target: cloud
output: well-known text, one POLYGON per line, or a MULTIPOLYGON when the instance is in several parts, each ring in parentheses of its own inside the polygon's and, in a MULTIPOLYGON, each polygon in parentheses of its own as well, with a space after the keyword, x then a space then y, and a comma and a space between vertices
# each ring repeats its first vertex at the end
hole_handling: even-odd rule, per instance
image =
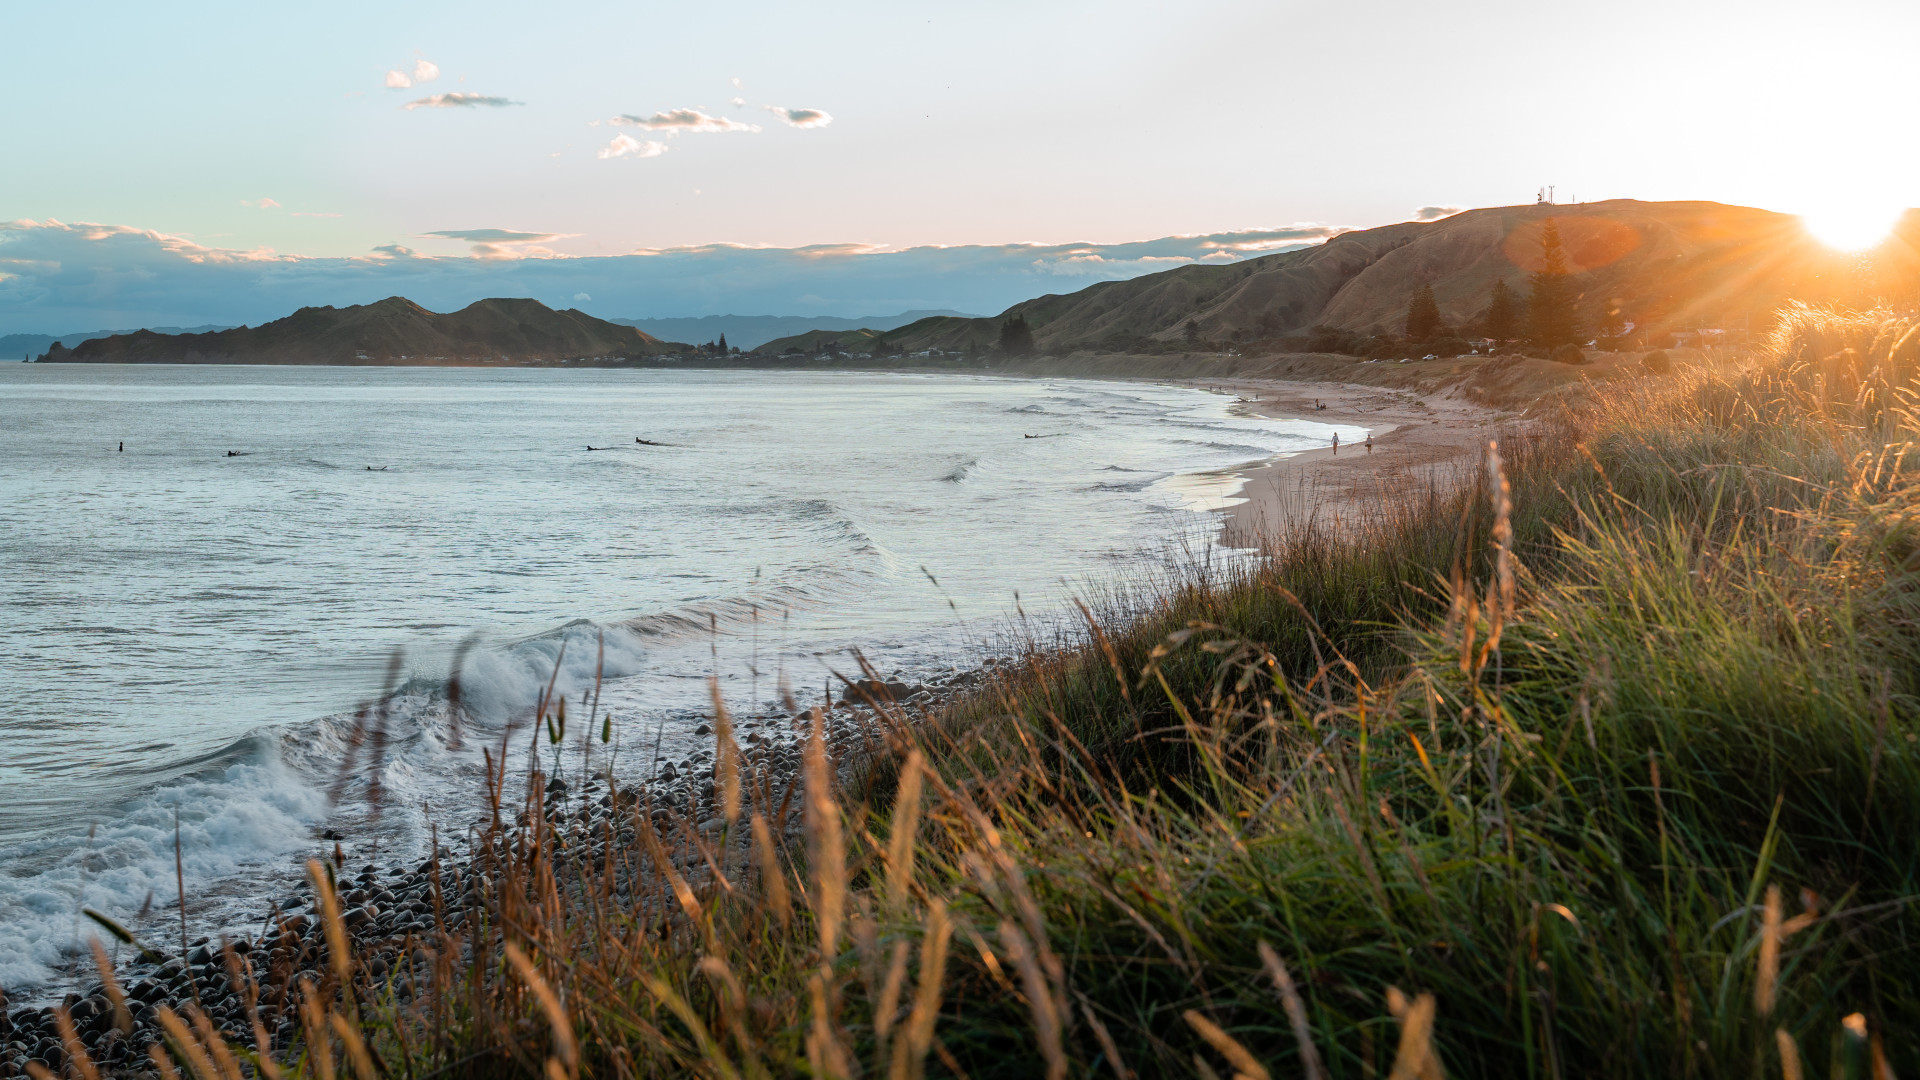
POLYGON ((577 292, 572 296, 572 300, 576 302, 588 302, 592 299, 591 295, 585 292, 577 292))
POLYGON ((398 70, 389 70, 385 77, 385 86, 390 89, 404 89, 412 86, 412 81, 406 73, 398 70))
POLYGON ((640 158, 658 157, 668 151, 668 145, 662 142, 651 140, 641 141, 623 133, 616 135, 607 145, 596 152, 596 157, 605 160, 629 157, 640 158))
POLYGON ((437 65, 425 59, 421 59, 416 62, 412 75, 413 83, 423 83, 437 79, 441 72, 437 65))
POLYGON ((1438 220, 1462 212, 1465 207, 1446 205, 1430 205, 1417 208, 1412 219, 1425 222, 1438 220))
POLYGON ((745 107, 747 103, 746 99, 737 96, 729 100, 730 104, 737 108, 745 107))
POLYGON ((718 244, 638 251, 614 256, 564 257, 545 248, 563 234, 511 229, 450 229, 424 234, 437 243, 458 242, 472 249, 441 257, 390 243, 353 258, 327 258, 214 248, 185 238, 127 226, 52 221, 0 223, 0 332, 67 333, 110 327, 257 323, 284 316, 302 306, 362 304, 401 294, 435 311, 451 311, 488 296, 568 297, 584 291, 603 317, 693 316, 728 313, 855 316, 927 309, 998 313, 1016 302, 1105 280, 1123 280, 1191 263, 1236 263, 1286 247, 1307 246, 1343 230, 1309 225, 1155 238, 1121 243, 991 244, 883 249, 855 243, 786 248, 718 244))
POLYGON ((278 208, 282 205, 275 200, 271 198, 264 197, 258 200, 239 200, 242 206, 258 209, 265 209, 278 208))
POLYGON ((657 112, 646 118, 625 113, 610 120, 614 125, 637 127, 646 130, 677 134, 682 132, 697 133, 760 132, 759 126, 710 115, 698 109, 674 109, 657 112))
POLYGON ((730 78, 731 85, 737 89, 742 88, 742 81, 738 76, 730 78))
POLYGON ((559 254, 541 245, 555 240, 569 238, 579 234, 539 233, 500 229, 472 229, 468 230, 441 230, 422 233, 421 237, 468 242, 473 255, 486 260, 517 259, 533 257, 555 257, 559 254))
POLYGON ((407 103, 404 108, 409 111, 420 108, 503 107, 523 104, 503 97, 466 92, 450 92, 433 95, 407 103))
POLYGON ((832 122, 832 117, 822 110, 805 108, 790 108, 770 104, 765 108, 792 126, 798 128, 816 128, 826 126, 832 122))

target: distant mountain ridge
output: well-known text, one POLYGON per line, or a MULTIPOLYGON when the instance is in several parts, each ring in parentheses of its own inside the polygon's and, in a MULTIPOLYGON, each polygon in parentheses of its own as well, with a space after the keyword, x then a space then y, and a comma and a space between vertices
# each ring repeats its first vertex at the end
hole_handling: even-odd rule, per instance
POLYGON ((261 325, 208 333, 164 334, 145 330, 84 341, 71 349, 55 343, 44 358, 44 362, 341 365, 368 364, 445 365, 555 363, 566 361, 628 359, 689 351, 687 346, 666 343, 636 328, 607 322, 573 309, 558 312, 533 299, 484 299, 453 313, 438 314, 399 296, 366 305, 302 308, 290 316, 261 325))
MULTIPOLYGON (((1421 285, 1431 285, 1444 322, 1457 332, 1485 315, 1495 281, 1526 297, 1529 271, 1537 268, 1545 222, 1553 218, 1564 242, 1582 323, 1596 329, 1609 311, 1647 331, 1671 331, 1706 327, 1763 329, 1772 311, 1790 298, 1813 302, 1920 296, 1920 214, 1910 213, 1876 280, 1858 277, 1859 257, 1823 248, 1788 214, 1716 203, 1616 200, 1589 204, 1509 206, 1471 210, 1432 222, 1409 222, 1339 234, 1319 245, 1225 265, 1193 265, 1024 301, 989 319, 936 317, 843 343, 850 349, 899 351, 988 349, 997 343, 1004 321, 1024 316, 1040 352, 1174 347, 1189 336, 1210 343, 1285 339, 1322 327, 1365 336, 1401 333, 1410 297, 1421 285)), ((777 339, 760 346, 762 354, 816 350, 826 334, 777 339)))
MULTIPOLYGON (((84 341, 116 335, 135 333, 135 328, 109 331, 82 332, 58 335, 19 333, 0 336, 0 361, 18 358, 27 359, 44 354, 57 342, 70 349, 84 341)), ((201 326, 187 327, 158 326, 146 328, 160 334, 192 334, 216 332, 233 328, 227 325, 206 324, 201 326)))
POLYGON ((608 320, 617 324, 636 327, 663 340, 706 343, 725 335, 730 347, 752 350, 773 339, 803 334, 811 330, 848 331, 865 328, 880 331, 888 331, 929 317, 942 316, 980 318, 963 312, 942 309, 909 311, 890 316, 866 316, 851 318, 828 316, 767 316, 717 315, 713 316, 608 320))

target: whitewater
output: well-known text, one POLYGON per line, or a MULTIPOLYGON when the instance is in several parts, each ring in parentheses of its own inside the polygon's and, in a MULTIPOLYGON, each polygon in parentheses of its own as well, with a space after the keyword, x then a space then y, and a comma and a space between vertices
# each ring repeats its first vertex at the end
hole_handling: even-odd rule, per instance
POLYGON ((575 710, 597 684, 609 742, 582 747, 618 772, 689 750, 714 676, 738 712, 772 716, 783 684, 813 702, 862 654, 882 673, 917 681, 980 663, 1011 619, 1058 616, 1070 599, 1170 557, 1168 543, 1211 536, 1208 515, 1236 468, 1365 433, 1347 426, 1239 415, 1227 396, 1158 384, 920 374, 615 370, 2 365, 0 379, 0 988, 17 995, 56 985, 90 931, 80 909, 91 906, 150 934, 178 933, 176 849, 193 932, 211 933, 261 918, 305 859, 341 848, 353 860, 419 853, 431 828, 457 834, 478 813, 480 751, 526 714, 550 681, 575 710), (350 741, 355 712, 378 701, 394 732, 377 760, 350 741), (443 683, 459 655, 466 711, 461 731, 451 729, 443 683), (376 820, 365 797, 376 773, 385 807, 376 820))

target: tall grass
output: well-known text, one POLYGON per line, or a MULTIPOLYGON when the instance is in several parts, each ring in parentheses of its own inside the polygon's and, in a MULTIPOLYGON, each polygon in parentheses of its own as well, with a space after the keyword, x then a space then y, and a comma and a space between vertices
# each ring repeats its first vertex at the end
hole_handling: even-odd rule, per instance
MULTIPOLYGON (((1920 898, 1920 487, 1907 453, 1918 435, 1915 326, 1890 316, 1792 309, 1763 362, 1635 385, 1490 446, 1472 482, 1351 523, 1303 525, 1281 535, 1261 565, 1166 584, 1144 615, 1089 610, 1084 646, 1040 649, 924 724, 880 707, 876 755, 832 761, 815 712, 802 780, 789 792, 738 756, 718 723, 727 813, 705 829, 629 800, 599 815, 547 800, 533 776, 516 826, 503 811, 481 838, 471 874, 447 879, 473 916, 413 945, 432 956, 432 987, 405 999, 373 981, 336 939, 332 974, 301 985, 309 1033, 295 1048, 261 1048, 293 1074, 637 1076, 1716 1076, 1889 1075, 1920 1070, 1920 971, 1914 905, 1920 898)), ((222 1075, 183 1025, 176 1056, 204 1080, 222 1075)))

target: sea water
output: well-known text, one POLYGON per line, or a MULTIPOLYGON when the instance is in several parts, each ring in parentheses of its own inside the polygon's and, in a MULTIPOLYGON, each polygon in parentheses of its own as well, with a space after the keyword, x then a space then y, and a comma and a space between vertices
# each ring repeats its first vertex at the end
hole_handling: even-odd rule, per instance
POLYGON ((813 702, 858 661, 914 680, 978 662, 1010 619, 1060 613, 1069 600, 1165 556, 1168 542, 1207 534, 1202 501, 1235 466, 1363 434, 1358 428, 1239 415, 1224 395, 1154 384, 948 375, 617 370, 18 365, 0 368, 0 988, 49 987, 87 932, 86 905, 158 934, 179 920, 176 856, 197 931, 258 915, 305 858, 333 850, 324 833, 341 829, 355 855, 417 848, 429 822, 458 831, 478 807, 479 757, 549 686, 575 703, 596 683, 615 738, 599 751, 640 763, 654 745, 687 745, 716 676, 737 710, 771 710, 783 684, 813 702), (387 810, 375 823, 364 804, 374 755, 350 736, 357 708, 379 699, 396 723, 376 765, 387 810), (458 652, 467 707, 462 737, 452 733, 441 687, 458 652))

